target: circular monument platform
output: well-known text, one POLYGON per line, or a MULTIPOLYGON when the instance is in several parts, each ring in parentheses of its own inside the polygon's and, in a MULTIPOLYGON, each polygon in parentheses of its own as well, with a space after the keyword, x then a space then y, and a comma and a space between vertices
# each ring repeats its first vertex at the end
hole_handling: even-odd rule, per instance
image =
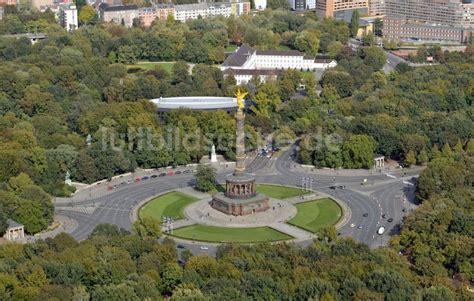
POLYGON ((290 203, 285 201, 274 199, 268 199, 269 209, 263 212, 256 212, 251 214, 235 216, 229 215, 210 206, 211 202, 216 198, 212 199, 204 199, 188 206, 183 210, 187 218, 199 224, 203 224, 222 227, 236 227, 240 228, 251 227, 267 226, 270 224, 285 222, 294 217, 297 213, 296 207, 290 203))

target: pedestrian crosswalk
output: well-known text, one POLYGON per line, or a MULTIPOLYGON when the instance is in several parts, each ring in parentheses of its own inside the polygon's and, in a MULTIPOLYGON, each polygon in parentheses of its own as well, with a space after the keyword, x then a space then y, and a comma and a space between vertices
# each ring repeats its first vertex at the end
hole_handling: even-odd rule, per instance
POLYGON ((97 207, 89 205, 90 206, 76 206, 72 207, 68 206, 61 206, 55 207, 59 210, 72 211, 90 215, 93 214, 97 207))

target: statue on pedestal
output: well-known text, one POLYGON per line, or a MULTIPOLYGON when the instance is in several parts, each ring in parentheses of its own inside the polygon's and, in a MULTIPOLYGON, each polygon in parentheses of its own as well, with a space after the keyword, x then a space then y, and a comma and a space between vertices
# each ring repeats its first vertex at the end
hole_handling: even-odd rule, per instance
POLYGON ((65 184, 69 185, 70 187, 72 184, 72 182, 70 178, 70 174, 69 169, 66 173, 65 178, 65 184))
POLYGON ((217 156, 215 150, 215 145, 213 144, 211 148, 211 153, 210 162, 217 162, 217 156))

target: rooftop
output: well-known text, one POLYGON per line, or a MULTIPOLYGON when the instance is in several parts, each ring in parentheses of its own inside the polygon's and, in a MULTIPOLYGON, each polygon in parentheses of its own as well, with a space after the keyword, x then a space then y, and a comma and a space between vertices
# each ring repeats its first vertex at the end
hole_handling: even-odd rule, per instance
POLYGON ((282 70, 262 69, 234 69, 230 68, 223 71, 224 76, 225 75, 231 75, 229 74, 236 75, 246 75, 259 76, 257 75, 264 76, 277 76, 281 74, 282 70))
POLYGON ((189 97, 170 97, 164 98, 162 97, 149 100, 152 102, 160 109, 171 109, 186 108, 200 110, 222 109, 237 108, 237 99, 230 97, 223 97, 201 96, 193 96, 189 97))
POLYGON ((236 52, 232 54, 227 57, 223 64, 225 66, 232 66, 236 67, 241 66, 247 61, 247 57, 255 52, 256 51, 247 44, 243 44, 242 46, 238 48, 236 52))
POLYGON ((16 222, 16 221, 9 219, 7 220, 8 226, 8 228, 12 228, 23 227, 23 225, 16 222))
POLYGON ((99 9, 103 11, 120 11, 133 10, 137 10, 139 6, 135 5, 114 5, 110 6, 110 5, 106 3, 102 3, 99 5, 99 9))

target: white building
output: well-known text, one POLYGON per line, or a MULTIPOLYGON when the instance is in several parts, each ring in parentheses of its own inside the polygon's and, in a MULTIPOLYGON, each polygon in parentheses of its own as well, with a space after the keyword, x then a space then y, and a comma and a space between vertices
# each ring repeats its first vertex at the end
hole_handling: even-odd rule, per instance
POLYGON ((74 30, 78 28, 78 14, 77 9, 75 5, 61 5, 59 8, 59 21, 60 23, 68 32, 74 30))
POLYGON ((272 80, 276 80, 279 75, 281 74, 282 70, 269 70, 247 69, 235 69, 229 68, 223 71, 224 78, 231 75, 235 78, 237 86, 248 83, 253 77, 257 77, 261 82, 266 82, 272 80))
POLYGON ((254 1, 255 5, 255 8, 258 10, 265 10, 267 6, 267 1, 265 0, 256 0, 254 1))
POLYGON ((25 236, 24 233, 24 226, 10 219, 7 220, 8 224, 8 227, 3 237, 8 240, 10 241, 14 241, 23 240, 25 236))
POLYGON ((175 20, 179 21, 184 22, 189 19, 198 19, 200 15, 202 18, 206 18, 208 15, 208 4, 206 3, 197 3, 193 4, 175 5, 175 20))
POLYGON ((246 44, 243 44, 236 52, 229 56, 220 67, 223 71, 230 68, 235 70, 239 69, 273 70, 283 70, 287 69, 308 70, 325 69, 336 66, 337 62, 334 60, 326 58, 315 58, 308 56, 301 52, 296 50, 283 51, 271 50, 262 51, 253 49, 246 44))

